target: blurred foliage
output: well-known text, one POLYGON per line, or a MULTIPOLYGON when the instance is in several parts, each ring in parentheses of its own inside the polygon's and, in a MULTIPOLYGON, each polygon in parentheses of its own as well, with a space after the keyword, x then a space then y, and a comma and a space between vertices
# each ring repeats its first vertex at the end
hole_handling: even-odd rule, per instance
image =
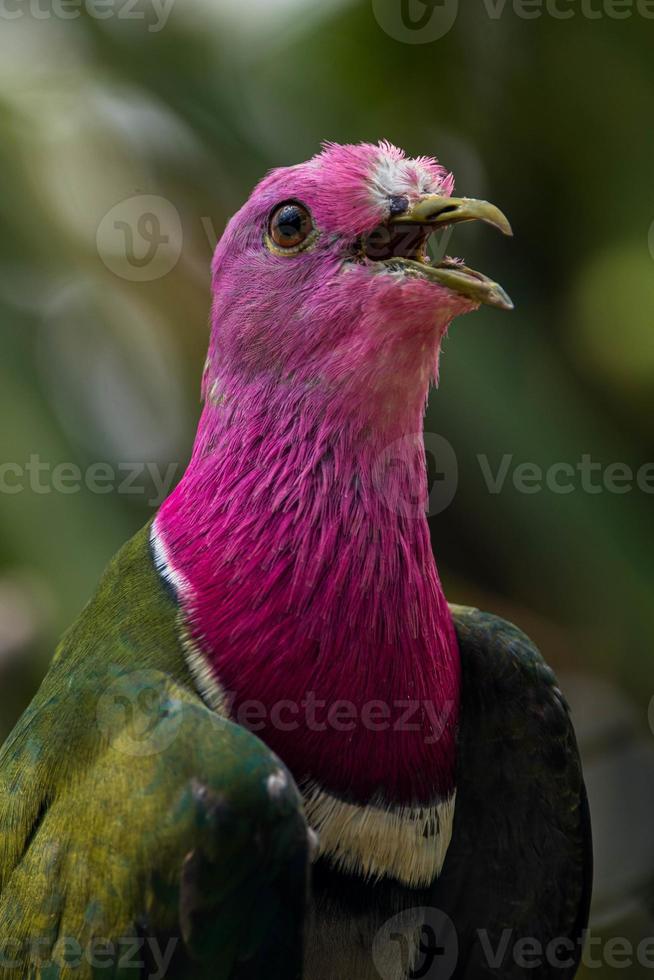
MULTIPOLYGON (((631 17, 520 18, 509 4, 493 19, 484 3, 462 5, 452 31, 433 44, 401 44, 381 30, 369 0, 311 5, 289 0, 248 5, 184 0, 175 4, 163 30, 149 32, 146 20, 36 18, 29 14, 0 23, 0 373, 1 461, 25 465, 33 454, 50 464, 140 461, 182 469, 193 439, 206 338, 209 263, 214 239, 267 167, 307 159, 325 138, 340 141, 387 138, 413 153, 434 153, 456 173, 458 192, 498 202, 511 218, 516 238, 506 242, 477 227, 458 228, 453 248, 506 285, 518 308, 512 316, 485 310, 454 325, 442 361, 440 390, 431 397, 426 428, 447 438, 457 453, 460 485, 452 505, 431 520, 438 562, 452 599, 477 602, 509 615, 534 636, 566 680, 579 713, 599 836, 601 923, 633 937, 652 924, 638 893, 654 868, 651 842, 625 879, 625 856, 611 849, 620 836, 640 847, 652 834, 630 825, 620 773, 630 772, 639 787, 635 801, 651 800, 653 744, 646 713, 652 692, 651 641, 654 625, 651 495, 636 487, 624 493, 518 493, 509 480, 499 494, 488 493, 478 455, 497 471, 504 454, 545 468, 562 461, 576 466, 585 453, 604 466, 621 461, 635 470, 654 458, 651 418, 654 407, 654 170, 652 21, 631 17), (158 195, 173 203, 181 218, 184 248, 172 272, 153 281, 132 282, 110 272, 95 240, 104 215, 121 201, 138 194, 158 195)), ((153 512, 149 493, 44 493, 28 489, 0 495, 0 736, 7 732, 30 697, 58 636, 89 596, 107 559, 153 512)))

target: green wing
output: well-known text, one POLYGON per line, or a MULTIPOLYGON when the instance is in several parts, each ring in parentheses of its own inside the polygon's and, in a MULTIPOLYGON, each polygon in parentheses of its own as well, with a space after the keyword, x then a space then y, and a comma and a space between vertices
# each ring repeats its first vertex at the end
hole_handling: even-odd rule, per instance
POLYGON ((565 979, 575 975, 581 952, 582 933, 587 924, 592 872, 590 822, 580 760, 568 710, 552 672, 530 640, 511 624, 473 609, 453 607, 462 665, 462 710, 459 744, 459 773, 453 835, 441 876, 434 889, 432 905, 448 914, 458 933, 458 967, 453 975, 456 980, 489 976, 565 979))
POLYGON ((0 980, 88 978, 235 978, 300 976, 307 869, 307 831, 297 790, 284 766, 255 736, 210 712, 193 691, 179 646, 175 605, 152 570, 145 533, 129 544, 110 567, 95 598, 63 642, 43 686, 0 753, 0 980))

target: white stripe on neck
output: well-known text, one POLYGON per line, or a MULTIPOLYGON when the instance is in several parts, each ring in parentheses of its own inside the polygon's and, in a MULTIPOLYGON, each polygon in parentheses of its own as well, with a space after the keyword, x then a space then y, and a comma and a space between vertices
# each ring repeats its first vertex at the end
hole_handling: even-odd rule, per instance
POLYGON ((167 547, 157 528, 157 518, 152 523, 150 534, 150 540, 153 557, 156 570, 170 588, 172 588, 180 602, 189 598, 192 591, 191 585, 184 575, 173 567, 167 547))

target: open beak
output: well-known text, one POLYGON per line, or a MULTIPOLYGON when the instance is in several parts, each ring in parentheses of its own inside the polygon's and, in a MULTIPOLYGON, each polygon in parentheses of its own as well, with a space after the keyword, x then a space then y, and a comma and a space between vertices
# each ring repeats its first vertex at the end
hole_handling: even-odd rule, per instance
POLYGON ((388 222, 371 233, 363 244, 366 257, 384 264, 387 268, 417 275, 435 282, 476 302, 507 310, 513 309, 513 303, 502 287, 491 279, 451 258, 446 258, 438 264, 432 264, 427 252, 427 243, 431 234, 442 228, 466 221, 481 220, 493 226, 506 235, 512 235, 510 223, 500 209, 486 201, 464 198, 455 198, 432 194, 420 198, 403 213, 393 215, 388 222))

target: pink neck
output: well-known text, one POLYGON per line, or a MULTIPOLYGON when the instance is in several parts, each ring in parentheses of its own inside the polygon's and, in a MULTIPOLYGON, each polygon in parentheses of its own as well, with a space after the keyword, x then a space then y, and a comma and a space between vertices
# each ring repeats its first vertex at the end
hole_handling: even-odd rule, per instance
POLYGON ((326 406, 325 395, 278 383, 265 385, 255 379, 237 388, 228 381, 210 387, 191 462, 181 482, 162 507, 155 524, 181 588, 180 596, 194 639, 208 659, 218 683, 229 693, 234 716, 250 725, 285 760, 298 780, 313 779, 325 790, 361 801, 426 802, 447 796, 453 788, 460 677, 458 654, 452 623, 431 550, 428 527, 421 505, 427 490, 421 438, 422 401, 387 416, 383 431, 373 428, 361 414, 338 415, 338 405, 326 406))

